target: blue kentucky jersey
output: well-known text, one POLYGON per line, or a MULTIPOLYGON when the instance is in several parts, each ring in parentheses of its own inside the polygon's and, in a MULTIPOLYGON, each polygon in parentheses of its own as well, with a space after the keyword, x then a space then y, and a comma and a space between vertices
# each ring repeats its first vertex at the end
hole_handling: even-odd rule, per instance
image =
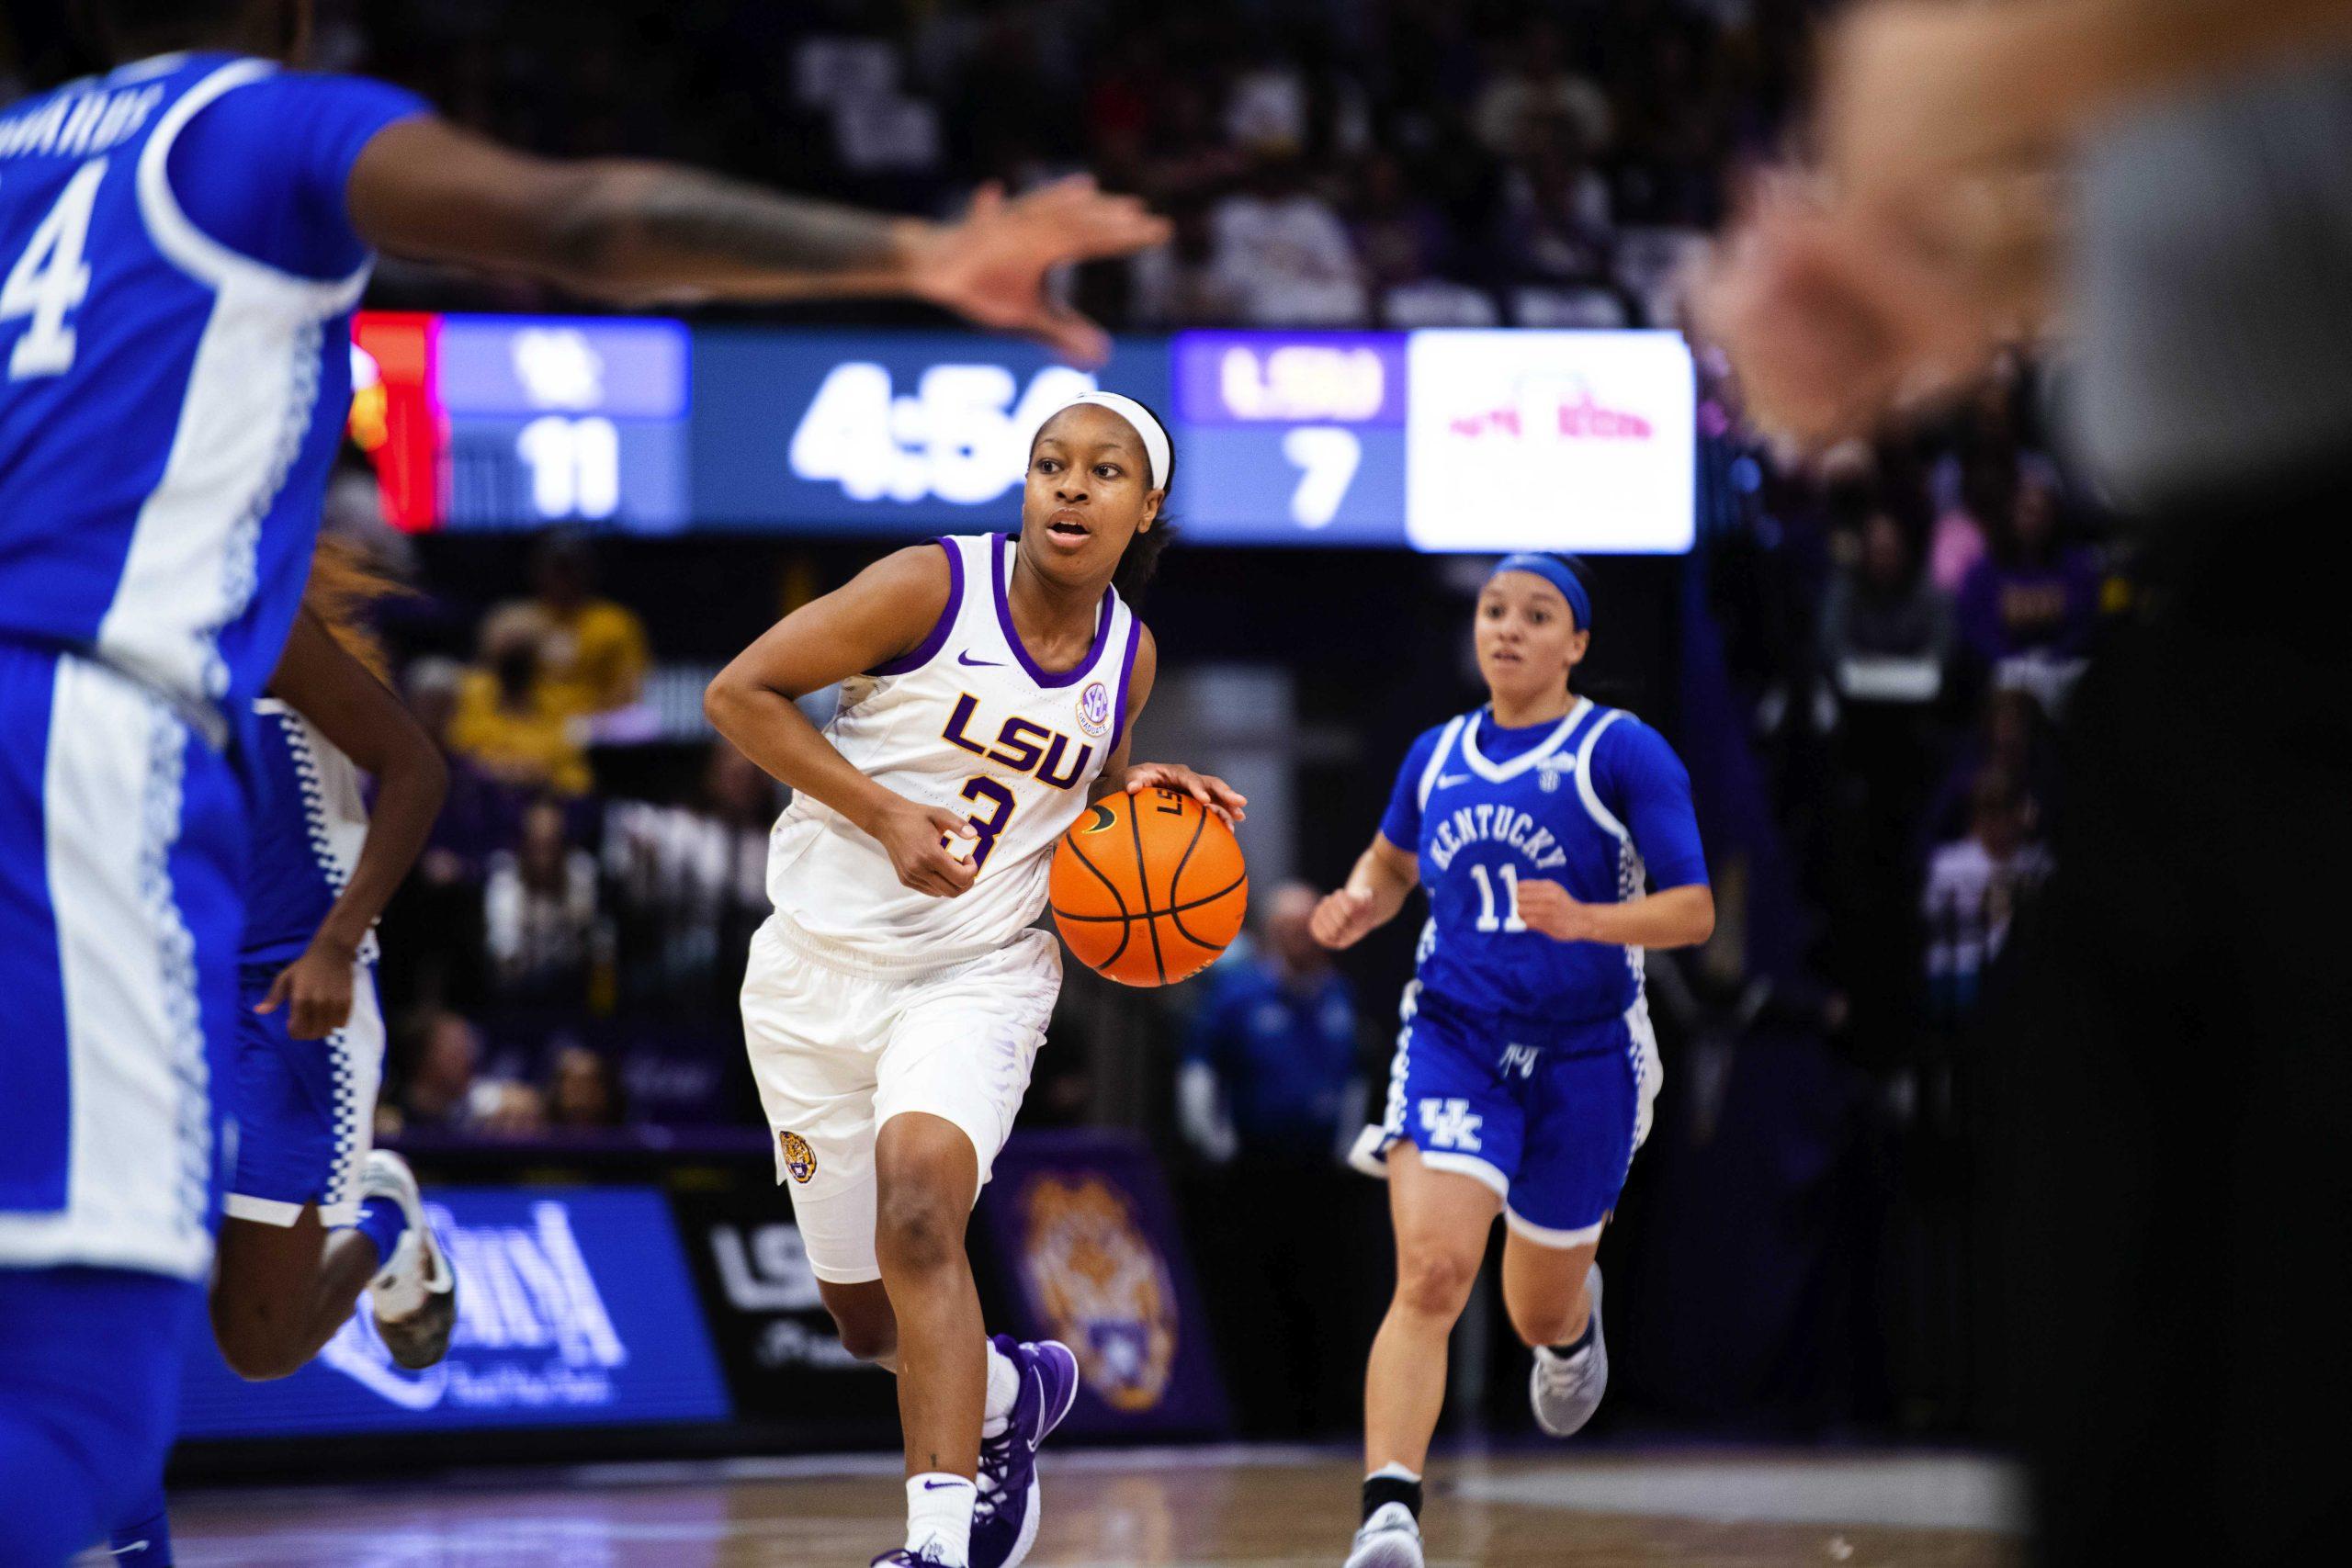
MULTIPOLYGON (((257 721, 252 739, 258 798, 251 827, 245 890, 246 909, 239 959, 245 964, 289 963, 307 947, 353 874, 368 826, 358 769, 300 714, 274 698, 254 704, 257 721)), ((364 942, 361 957, 374 959, 373 935, 364 942)))
POLYGON ((259 694, 274 667, 302 594, 326 475, 341 438, 350 395, 349 320, 370 262, 348 219, 344 188, 358 152, 388 123, 423 111, 421 100, 376 83, 280 72, 265 62, 219 55, 169 55, 0 109, 0 638, 91 655, 180 701, 226 716, 259 694))
POLYGON ((1380 831, 1391 843, 1415 853, 1431 909, 1416 974, 1424 996, 1464 1011, 1563 1028, 1626 1012, 1640 995, 1640 954, 1619 945, 1560 942, 1529 930, 1517 917, 1517 890, 1522 881, 1557 881, 1580 903, 1614 903, 1642 896, 1645 872, 1660 888, 1706 883, 1687 773, 1660 735, 1630 715, 1579 699, 1562 720, 1517 729, 1498 728, 1487 710, 1460 716, 1418 739, 1401 771, 1380 831))

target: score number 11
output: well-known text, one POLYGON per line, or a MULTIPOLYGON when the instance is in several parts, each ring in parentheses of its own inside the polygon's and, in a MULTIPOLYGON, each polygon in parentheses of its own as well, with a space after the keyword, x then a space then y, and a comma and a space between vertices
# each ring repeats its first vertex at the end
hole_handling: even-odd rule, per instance
POLYGON ((1289 509, 1294 522, 1306 529, 1320 529, 1333 521, 1361 465, 1362 442, 1353 431, 1338 426, 1302 426, 1286 432, 1283 439, 1283 457, 1301 472, 1289 509))

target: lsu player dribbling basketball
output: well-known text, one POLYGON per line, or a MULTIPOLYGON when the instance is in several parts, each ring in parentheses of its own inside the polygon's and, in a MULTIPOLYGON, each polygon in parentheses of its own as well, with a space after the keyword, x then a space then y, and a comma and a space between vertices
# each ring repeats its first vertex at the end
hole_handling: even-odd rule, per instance
POLYGON ((1175 764, 1128 764, 1132 730, 1157 675, 1154 641, 1125 603, 1156 560, 1172 455, 1160 422, 1135 400, 1097 391, 1056 412, 1033 437, 1018 534, 949 537, 899 551, 778 623, 712 682, 707 705, 717 728, 797 794, 772 836, 769 878, 775 911, 753 941, 741 1000, 750 1056, 810 1264, 848 1349, 897 1372, 909 1478, 907 1543, 874 1563, 1010 1568, 1025 1558, 1038 1525, 1035 1450, 1076 1397, 1078 1365, 1066 1346, 986 1338, 964 1240, 970 1211, 1012 1127, 1060 983, 1060 949, 1035 922, 1046 906, 1049 852, 1093 798, 1122 789, 1176 788, 1235 820, 1246 803, 1225 783, 1175 764), (840 711, 820 732, 793 701, 840 682, 840 711))
POLYGON ((1355 1163, 1389 1181, 1398 1280, 1367 1366, 1364 1515, 1347 1568, 1421 1568, 1421 1474, 1443 1398, 1448 1339, 1480 1269, 1494 1219, 1507 1218, 1501 1291, 1515 1329, 1535 1354, 1531 1393, 1538 1425, 1555 1437, 1578 1431, 1598 1406, 1608 1378, 1595 1249, 1647 1123, 1659 1074, 1644 998, 1640 950, 1697 944, 1713 932, 1713 910, 1685 770, 1660 736, 1627 713, 1598 706, 1570 688, 1591 636, 1591 595, 1575 569, 1556 556, 1506 557, 1482 588, 1474 635, 1489 704, 1422 734, 1408 752, 1379 829, 1344 886, 1317 906, 1313 931, 1329 947, 1344 948, 1396 914, 1416 885, 1428 889, 1430 909, 1405 1002, 1385 1120, 1359 1141, 1355 1163))

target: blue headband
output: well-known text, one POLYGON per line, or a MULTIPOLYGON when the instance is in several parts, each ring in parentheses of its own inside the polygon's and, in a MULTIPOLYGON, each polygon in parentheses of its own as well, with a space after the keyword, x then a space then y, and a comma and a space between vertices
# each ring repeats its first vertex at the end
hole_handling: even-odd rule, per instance
POLYGON ((1583 583, 1564 561, 1551 554, 1520 553, 1506 557, 1495 569, 1489 579, 1506 572, 1522 571, 1537 575, 1558 589, 1573 611, 1576 630, 1590 631, 1592 615, 1589 593, 1583 583))

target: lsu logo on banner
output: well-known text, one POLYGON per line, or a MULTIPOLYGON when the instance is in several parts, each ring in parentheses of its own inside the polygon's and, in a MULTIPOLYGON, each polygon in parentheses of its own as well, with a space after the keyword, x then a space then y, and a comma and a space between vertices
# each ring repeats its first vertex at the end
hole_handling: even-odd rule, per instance
POLYGON ((1030 1297, 1049 1325, 1051 1334, 1070 1345, 1080 1361, 1086 1382, 1110 1407, 1128 1414, 1150 1411, 1166 1396, 1176 1359, 1179 1314, 1173 1280, 1125 1192, 1103 1177, 1089 1175, 1066 1179, 1047 1174, 1031 1179, 1018 1200, 1022 1268, 1030 1297))

